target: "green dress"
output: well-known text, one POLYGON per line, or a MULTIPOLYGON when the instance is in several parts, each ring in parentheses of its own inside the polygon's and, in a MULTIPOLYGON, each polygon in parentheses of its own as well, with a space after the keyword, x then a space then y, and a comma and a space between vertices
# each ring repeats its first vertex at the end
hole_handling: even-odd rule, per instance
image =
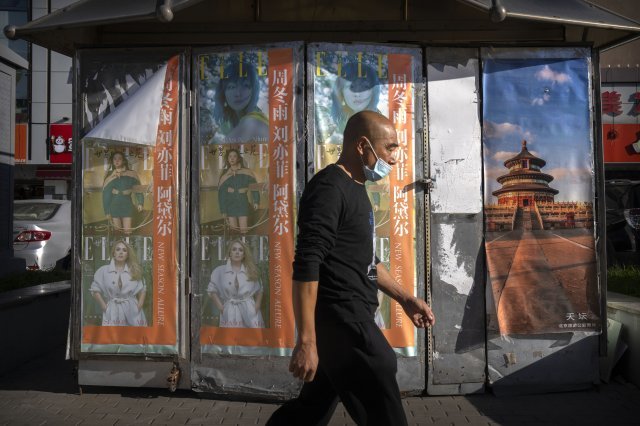
POLYGON ((219 185, 218 192, 218 197, 219 207, 222 214, 231 217, 248 216, 250 210, 249 205, 248 193, 251 192, 252 204, 259 204, 260 196, 258 191, 248 191, 249 184, 257 183, 256 179, 247 171, 240 169, 234 174, 229 176, 219 185))
MULTIPOLYGON (((103 205, 105 214, 115 218, 128 217, 132 217, 135 211, 135 208, 132 199, 132 189, 134 185, 140 185, 140 180, 130 172, 126 172, 119 177, 115 177, 106 183, 103 188, 103 205)), ((143 205, 144 201, 144 195, 136 192, 135 196, 137 205, 143 205)))

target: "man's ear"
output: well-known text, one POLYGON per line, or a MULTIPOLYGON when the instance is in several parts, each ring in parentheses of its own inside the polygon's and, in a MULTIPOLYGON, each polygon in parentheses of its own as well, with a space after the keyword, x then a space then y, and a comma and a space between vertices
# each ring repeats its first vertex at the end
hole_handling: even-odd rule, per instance
POLYGON ((360 136, 356 142, 356 149, 360 156, 364 155, 365 148, 369 145, 368 140, 366 136, 360 136))

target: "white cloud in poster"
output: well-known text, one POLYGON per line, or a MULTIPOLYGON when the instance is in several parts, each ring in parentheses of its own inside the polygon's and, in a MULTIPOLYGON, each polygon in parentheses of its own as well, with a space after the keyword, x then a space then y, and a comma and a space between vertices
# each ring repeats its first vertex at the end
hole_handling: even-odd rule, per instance
POLYGON ((586 168, 558 167, 553 169, 543 170, 543 172, 553 176, 554 180, 549 185, 560 192, 555 198, 556 201, 588 201, 592 199, 591 186, 593 177, 591 169, 586 168))
POLYGON ((547 170, 544 170, 544 172, 553 176, 555 180, 559 182, 561 181, 575 184, 585 182, 590 182, 592 178, 591 170, 584 168, 575 168, 560 167, 551 169, 547 170))
POLYGON ((507 169, 503 167, 490 167, 485 168, 485 181, 493 183, 498 177, 507 173, 508 173, 508 169, 507 169))
POLYGON ((517 152, 503 151, 499 151, 494 154, 492 158, 498 161, 503 162, 517 155, 517 152))
POLYGON ((567 83, 571 81, 570 75, 561 72, 557 72, 551 69, 548 65, 544 65, 540 70, 535 73, 535 77, 540 81, 549 81, 553 84, 557 83, 558 84, 562 84, 567 83))
POLYGON ((485 167, 484 172, 484 177, 485 181, 484 190, 485 204, 493 204, 497 203, 497 198, 492 195, 492 192, 500 188, 501 186, 497 181, 498 177, 507 173, 508 173, 508 169, 504 168, 504 167, 501 163, 499 166, 493 167, 485 167))
POLYGON ((541 106, 543 105, 551 99, 551 96, 547 93, 546 93, 541 97, 534 98, 531 102, 531 105, 536 106, 541 106))
POLYGON ((485 138, 498 139, 503 139, 515 135, 528 141, 528 142, 532 142, 534 138, 532 134, 517 124, 507 122, 499 123, 492 122, 488 120, 484 122, 483 130, 485 138))

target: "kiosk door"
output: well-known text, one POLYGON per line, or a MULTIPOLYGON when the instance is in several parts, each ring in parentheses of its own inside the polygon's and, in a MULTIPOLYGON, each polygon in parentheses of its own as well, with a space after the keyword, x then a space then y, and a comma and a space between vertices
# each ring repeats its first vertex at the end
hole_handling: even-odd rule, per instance
MULTIPOLYGON (((196 225, 192 229, 194 287, 192 297, 192 383, 195 388, 211 392, 288 398, 296 395, 301 385, 288 371, 289 357, 295 342, 295 326, 291 303, 291 263, 293 259, 297 197, 313 174, 339 157, 345 123, 352 113, 365 109, 377 110, 391 119, 396 127, 401 148, 395 172, 383 181, 367 185, 375 218, 375 253, 388 267, 398 282, 416 295, 424 295, 424 192, 419 182, 423 175, 423 90, 421 49, 386 46, 323 44, 307 45, 307 82, 303 81, 304 56, 301 43, 276 45, 202 49, 194 52, 193 79, 197 100, 195 107, 193 198, 198 201, 196 225), (302 95, 305 91, 308 109, 305 116, 302 95), (305 141, 303 129, 310 129, 305 141)), ((414 393, 424 389, 424 331, 416 331, 397 303, 380 294, 380 306, 375 319, 398 354, 401 390, 414 393)))
POLYGON ((76 59, 76 138, 79 149, 75 150, 76 189, 74 227, 76 238, 74 251, 76 268, 72 325, 74 355, 79 359, 79 384, 134 386, 164 386, 173 366, 187 358, 185 333, 186 307, 184 294, 186 225, 184 210, 184 130, 183 120, 185 60, 180 52, 156 49, 124 50, 79 50, 76 59))
MULTIPOLYGON (((347 120, 354 114, 362 110, 376 111, 388 117, 396 128, 399 146, 397 162, 389 176, 377 182, 367 182, 366 187, 373 207, 375 227, 374 248, 376 256, 383 262, 397 282, 411 293, 424 297, 425 285, 425 198, 421 182, 424 166, 424 120, 423 113, 424 87, 422 75, 422 49, 385 45, 368 45, 317 43, 307 47, 307 68, 308 126, 313 137, 307 147, 310 160, 309 177, 337 160, 342 149, 343 133, 347 120)), ((398 303, 379 292, 379 306, 374 318, 398 356, 398 379, 401 390, 408 392, 423 390, 425 385, 425 367, 424 360, 425 342, 424 331, 415 328, 398 303)))
POLYGON ((192 229, 192 387, 209 392, 282 397, 292 397, 300 387, 287 372, 288 357, 295 343, 295 328, 291 300, 291 282, 295 227, 296 198, 304 183, 303 114, 303 46, 298 42, 277 45, 198 49, 193 53, 193 84, 197 99, 194 108, 192 204, 196 220, 192 229))

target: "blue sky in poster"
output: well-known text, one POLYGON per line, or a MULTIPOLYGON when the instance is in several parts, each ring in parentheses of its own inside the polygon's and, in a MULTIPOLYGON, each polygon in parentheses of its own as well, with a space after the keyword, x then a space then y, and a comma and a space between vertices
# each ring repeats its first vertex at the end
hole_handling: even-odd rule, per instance
POLYGON ((589 76, 587 58, 573 59, 487 59, 484 64, 483 87, 484 92, 483 115, 484 126, 483 131, 485 171, 485 203, 497 203, 497 198, 490 193, 501 187, 495 179, 508 171, 503 164, 505 160, 520 152, 522 140, 526 140, 528 149, 535 155, 545 160, 547 164, 542 171, 555 177, 550 186, 560 191, 555 201, 590 201, 592 197, 592 169, 591 128, 589 120, 589 76))

